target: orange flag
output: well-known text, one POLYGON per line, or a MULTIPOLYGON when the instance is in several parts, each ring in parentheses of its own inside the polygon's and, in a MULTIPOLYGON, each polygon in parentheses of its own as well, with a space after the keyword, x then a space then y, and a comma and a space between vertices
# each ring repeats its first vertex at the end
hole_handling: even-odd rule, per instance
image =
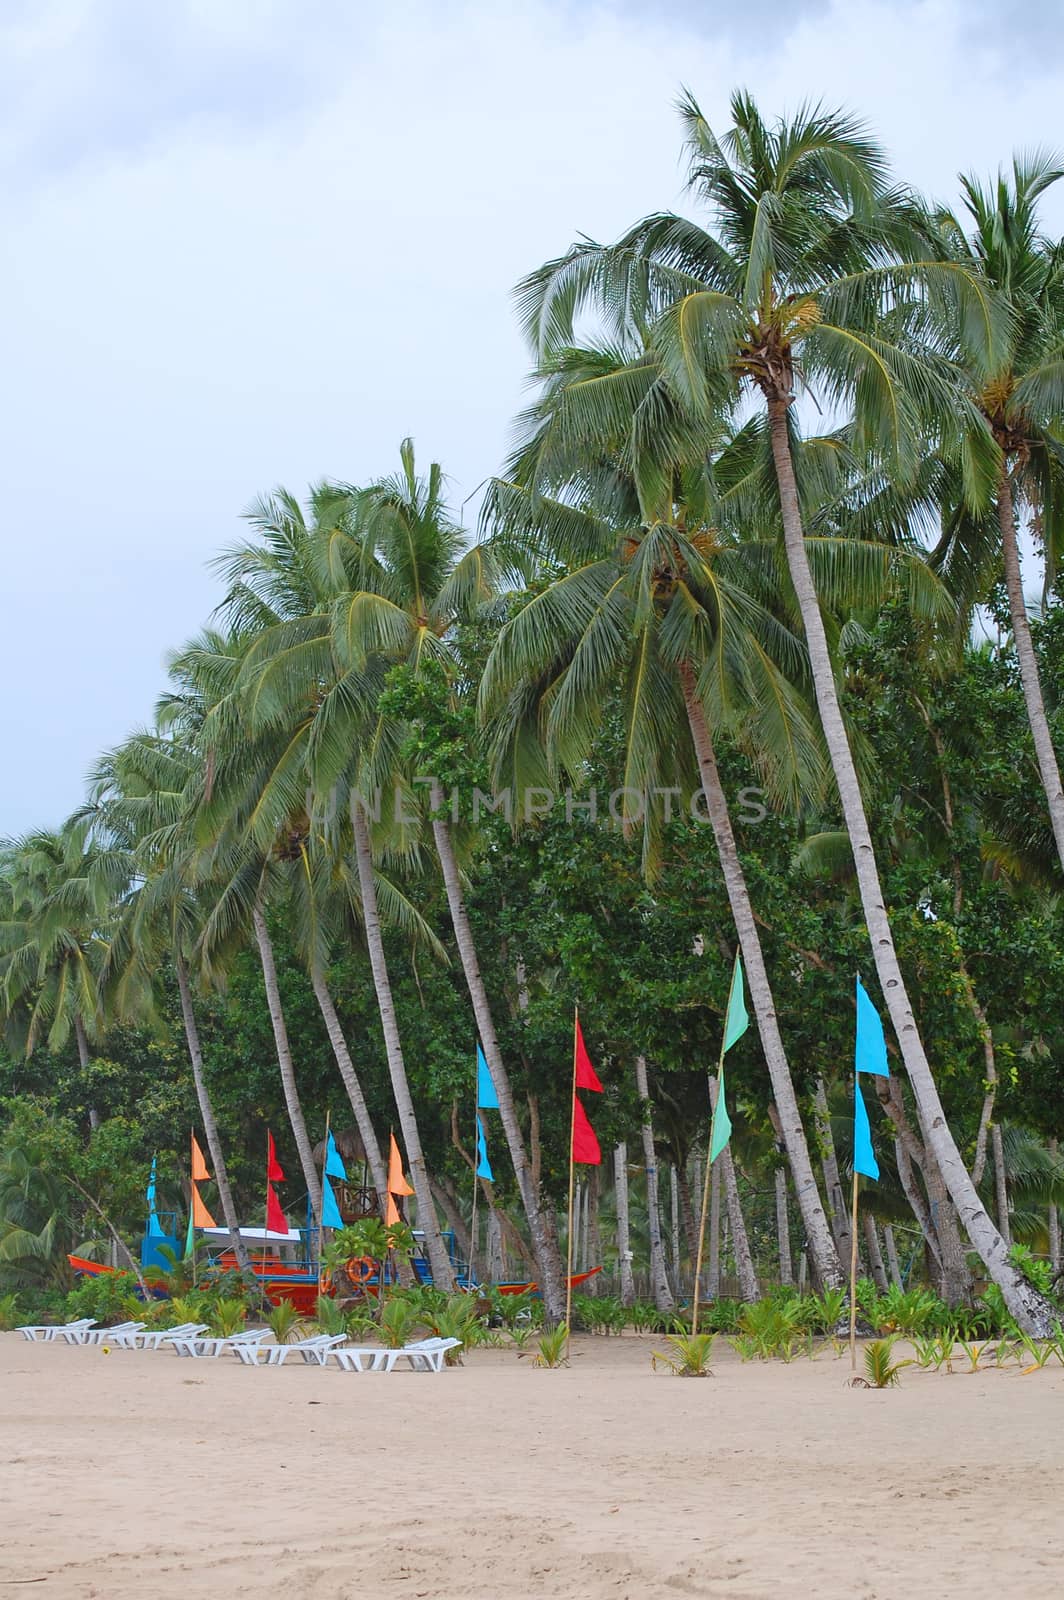
POLYGON ((209 1180, 210 1176, 204 1157, 194 1134, 191 1134, 191 1176, 193 1183, 209 1180))
POLYGON ((193 1182, 192 1189, 192 1217, 193 1225, 198 1228, 212 1228, 218 1226, 200 1196, 197 1185, 193 1182))
POLYGON ((397 1195, 404 1196, 412 1195, 414 1191, 404 1179, 401 1155, 393 1133, 390 1137, 390 1149, 387 1185, 388 1189, 386 1212, 386 1225, 390 1226, 402 1220, 393 1196, 397 1195))

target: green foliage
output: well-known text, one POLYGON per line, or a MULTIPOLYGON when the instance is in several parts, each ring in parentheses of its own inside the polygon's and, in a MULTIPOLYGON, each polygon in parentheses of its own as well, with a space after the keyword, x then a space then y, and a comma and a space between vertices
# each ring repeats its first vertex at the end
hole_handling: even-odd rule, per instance
POLYGON ((136 1279, 132 1274, 115 1272, 86 1278, 66 1296, 65 1307, 68 1321, 91 1316, 99 1325, 109 1325, 130 1319, 127 1309, 137 1285, 136 1279))
POLYGON ((655 1351, 652 1356, 652 1365, 656 1368, 659 1362, 666 1366, 674 1375, 699 1377, 712 1376, 709 1361, 716 1334, 708 1333, 670 1335, 667 1339, 668 1352, 655 1351))
POLYGON ((606 1335, 622 1333, 629 1320, 629 1312, 618 1299, 607 1296, 573 1296, 573 1303, 576 1325, 591 1333, 606 1335))
POLYGON ((9 1331, 20 1324, 22 1316, 18 1294, 9 1293, 0 1296, 0 1331, 9 1331))
POLYGON ((332 1336, 344 1333, 348 1330, 348 1318, 340 1302, 328 1295, 319 1295, 316 1302, 315 1321, 318 1329, 321 1333, 332 1336))
POLYGON ((398 1295, 392 1295, 381 1306, 377 1323, 378 1332, 383 1343, 392 1348, 398 1348, 411 1341, 417 1333, 426 1327, 425 1314, 418 1304, 398 1295))
POLYGON ((267 1321, 276 1342, 280 1344, 287 1343, 292 1332, 300 1320, 300 1314, 291 1300, 281 1300, 271 1308, 267 1316, 267 1321))
POLYGON ((209 1322, 211 1334, 218 1337, 229 1337, 241 1331, 246 1321, 246 1304, 244 1300, 235 1298, 220 1298, 211 1304, 209 1322))
POLYGON ((914 1364, 908 1358, 897 1362, 891 1361, 896 1340, 892 1337, 868 1342, 864 1347, 865 1379, 867 1386, 880 1389, 898 1386, 900 1373, 905 1367, 914 1364))
POLYGON ((568 1342, 569 1330, 566 1324, 562 1323, 553 1329, 542 1333, 538 1340, 538 1353, 533 1359, 533 1366, 553 1369, 568 1364, 568 1342))

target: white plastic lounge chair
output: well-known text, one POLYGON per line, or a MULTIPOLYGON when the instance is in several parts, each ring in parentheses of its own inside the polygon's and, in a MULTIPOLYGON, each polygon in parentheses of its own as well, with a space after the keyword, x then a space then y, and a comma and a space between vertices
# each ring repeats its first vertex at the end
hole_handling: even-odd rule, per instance
POLYGON ((338 1347, 346 1343, 346 1335, 329 1336, 320 1334, 289 1344, 282 1343, 267 1345, 256 1343, 244 1343, 236 1346, 234 1352, 244 1364, 255 1366, 262 1364, 279 1366, 284 1364, 290 1354, 298 1353, 305 1364, 325 1365, 329 1354, 338 1347), (260 1360, 265 1355, 265 1363, 260 1360))
POLYGON ((82 1318, 63 1325, 22 1325, 17 1330, 30 1342, 52 1342, 59 1334, 73 1331, 77 1329, 85 1330, 93 1326, 96 1320, 92 1318, 82 1318))
POLYGON ((157 1348, 175 1338, 194 1338, 206 1333, 208 1325, 191 1322, 187 1322, 168 1329, 154 1329, 144 1326, 119 1332, 114 1341, 120 1348, 137 1349, 157 1348))
POLYGON ((228 1337, 181 1337, 168 1341, 178 1356, 196 1358, 205 1357, 218 1359, 226 1351, 239 1349, 241 1346, 260 1342, 269 1336, 271 1330, 267 1327, 247 1330, 228 1337))
POLYGON ((95 1345, 109 1344, 113 1341, 117 1344, 121 1338, 145 1328, 146 1324, 141 1321, 128 1321, 109 1327, 94 1327, 86 1330, 80 1338, 72 1338, 67 1335, 68 1342, 95 1345))
POLYGON ((447 1351, 461 1345, 462 1341, 454 1338, 431 1338, 398 1348, 386 1348, 377 1346, 355 1347, 350 1346, 331 1351, 341 1369, 348 1371, 377 1371, 392 1372, 399 1359, 405 1357, 413 1370, 441 1372, 443 1368, 447 1351))

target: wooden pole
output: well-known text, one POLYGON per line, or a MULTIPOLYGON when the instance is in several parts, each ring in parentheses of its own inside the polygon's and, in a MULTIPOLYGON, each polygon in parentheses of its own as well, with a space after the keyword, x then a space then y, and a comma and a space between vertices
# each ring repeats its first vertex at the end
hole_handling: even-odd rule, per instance
POLYGON ((318 1288, 320 1294, 324 1293, 322 1266, 322 1261, 324 1242, 324 1201, 327 1178, 326 1168, 328 1160, 328 1148, 330 1133, 331 1109, 327 1107, 325 1130, 325 1140, 323 1152, 322 1179, 321 1189, 322 1197, 318 1223, 317 1262, 318 1288))
POLYGON ((478 1174, 480 1139, 479 1096, 479 1074, 477 1080, 478 1087, 475 1093, 475 1121, 473 1150, 474 1154, 473 1169, 473 1189, 471 1215, 469 1262, 467 1272, 467 1286, 470 1291, 474 1289, 475 1275, 475 1258, 477 1242, 477 1204, 479 1185, 479 1178, 478 1174))
POLYGON ((567 1264, 566 1287, 566 1357, 568 1361, 570 1352, 574 1229, 574 1196, 575 1174, 574 1152, 575 1138, 575 1106, 577 1066, 577 1044, 578 1004, 574 1009, 573 1048, 570 1129, 568 1209, 567 1264))
MULTIPOLYGON (((714 1163, 711 1158, 719 1095, 715 1099, 711 1094, 711 1115, 709 1144, 707 1150, 697 1249, 694 1276, 691 1331, 693 1336, 697 1333, 698 1325, 700 1282, 703 1263, 706 1225, 709 1206, 712 1175, 714 1163)), ((718 1084, 725 1051, 724 1040, 725 1036, 722 1032, 721 1048, 718 1063, 718 1084)))
POLYGON ((853 1176, 851 1220, 852 1236, 850 1272, 850 1308, 849 1337, 852 1375, 856 1375, 856 1328, 857 1308, 856 1291, 858 1252, 857 1227, 858 1209, 858 1174, 855 1169, 853 1176))

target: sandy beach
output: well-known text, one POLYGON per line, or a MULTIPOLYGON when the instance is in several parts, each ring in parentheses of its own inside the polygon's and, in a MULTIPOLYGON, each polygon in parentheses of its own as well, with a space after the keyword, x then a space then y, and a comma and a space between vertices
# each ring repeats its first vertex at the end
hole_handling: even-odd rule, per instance
POLYGON ((652 1339, 576 1340, 570 1371, 539 1371, 510 1351, 478 1351, 444 1375, 349 1375, 297 1366, 250 1370, 229 1359, 196 1365, 164 1352, 128 1353, 31 1344, 0 1335, 3 1522, 0 1585, 70 1600, 138 1600, 402 1596, 424 1600, 537 1596, 619 1600, 683 1595, 775 1600, 780 1596, 994 1600, 1058 1591, 1064 1583, 1064 1526, 1060 1490, 1064 1371, 906 1374, 894 1392, 850 1391, 844 1360, 743 1365, 721 1341, 713 1379, 687 1381, 651 1371, 652 1339))

